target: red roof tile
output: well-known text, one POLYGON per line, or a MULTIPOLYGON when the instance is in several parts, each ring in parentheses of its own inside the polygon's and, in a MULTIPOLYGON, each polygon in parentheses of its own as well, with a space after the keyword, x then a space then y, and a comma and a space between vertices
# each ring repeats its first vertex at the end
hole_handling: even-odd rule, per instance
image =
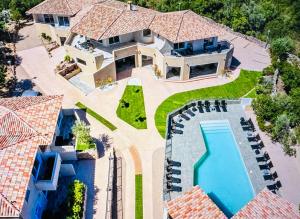
POLYGON ((150 24, 154 17, 158 12, 148 9, 137 6, 134 6, 136 10, 131 10, 127 9, 127 4, 118 1, 111 0, 101 3, 95 4, 91 10, 71 29, 72 32, 89 37, 90 38, 98 40, 120 35, 130 33, 148 28, 150 24))
POLYGON ((172 200, 167 203, 168 212, 172 219, 192 218, 197 219, 224 219, 227 217, 223 213, 214 203, 198 186, 194 186, 193 189, 187 192, 183 195, 172 200))
POLYGON ((285 200, 277 195, 272 193, 266 187, 251 201, 232 218, 237 219, 251 219, 255 218, 274 219, 274 218, 279 219, 300 219, 299 212, 295 205, 285 200))
POLYGON ((52 141, 62 103, 62 96, 43 96, 41 97, 30 97, 8 98, 0 99, 0 216, 7 216, 7 214, 17 214, 22 208, 36 153, 40 145, 49 145, 52 141))
POLYGON ((73 16, 83 8, 85 7, 101 1, 102 0, 45 0, 31 9, 26 12, 28 14, 52 14, 68 16, 73 16))
POLYGON ((224 34, 224 30, 218 26, 210 22, 210 23, 205 19, 199 15, 190 10, 185 11, 180 11, 165 13, 156 16, 150 26, 150 29, 156 33, 159 34, 174 43, 182 42, 191 41, 199 39, 203 39, 212 37, 219 36, 224 34))

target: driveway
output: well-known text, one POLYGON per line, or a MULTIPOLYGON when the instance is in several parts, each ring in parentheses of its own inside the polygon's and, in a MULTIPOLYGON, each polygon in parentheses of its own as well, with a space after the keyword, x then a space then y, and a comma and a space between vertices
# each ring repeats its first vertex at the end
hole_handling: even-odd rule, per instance
POLYGON ((25 50, 28 49, 36 47, 42 45, 41 39, 40 38, 37 34, 36 29, 32 21, 28 22, 26 22, 23 27, 19 31, 19 35, 18 40, 16 46, 17 51, 25 50))
MULTIPOLYGON (((138 130, 129 125, 117 117, 115 113, 120 99, 127 84, 129 78, 118 81, 118 85, 111 90, 107 91, 103 91, 96 89, 87 95, 85 95, 78 89, 62 78, 55 75, 53 71, 56 65, 64 58, 65 50, 61 47, 53 51, 53 56, 49 57, 44 47, 40 46, 34 47, 29 43, 28 45, 29 49, 22 50, 27 46, 23 45, 18 46, 19 49, 18 54, 22 59, 21 65, 31 79, 41 88, 43 93, 48 94, 64 94, 63 108, 73 108, 75 103, 79 100, 107 119, 119 128, 116 131, 112 132, 92 118, 87 117, 91 124, 93 137, 103 133, 107 133, 112 137, 114 146, 123 157, 124 161, 124 179, 123 183, 124 201, 123 199, 124 218, 134 218, 135 211, 134 194, 135 190, 134 165, 130 152, 130 148, 134 146, 140 154, 143 177, 143 190, 144 218, 162 218, 162 191, 163 165, 165 140, 161 138, 156 129, 154 120, 155 110, 162 101, 174 93, 228 83, 236 78, 239 74, 239 69, 235 70, 231 78, 216 78, 200 80, 192 82, 184 83, 164 82, 166 81, 156 79, 151 67, 138 68, 133 69, 132 76, 140 79, 143 87, 147 119, 148 130, 138 130)), ((260 59, 260 55, 255 55, 256 48, 252 44, 247 46, 244 52, 240 53, 237 51, 242 51, 242 47, 236 47, 238 59, 242 62, 241 67, 258 70, 268 65, 267 63, 262 63, 255 61, 260 59), (246 59, 246 55, 249 48, 254 57, 246 59)), ((107 182, 107 178, 100 178, 100 173, 104 171, 101 166, 96 164, 95 175, 95 187, 103 189, 103 182, 107 182)), ((102 218, 99 212, 104 210, 102 200, 95 205, 94 218, 102 218)), ((261 49, 258 50, 265 55, 265 51, 261 49)), ((99 195, 104 194, 100 191, 99 195)), ((103 197, 98 199, 104 200, 103 197)))

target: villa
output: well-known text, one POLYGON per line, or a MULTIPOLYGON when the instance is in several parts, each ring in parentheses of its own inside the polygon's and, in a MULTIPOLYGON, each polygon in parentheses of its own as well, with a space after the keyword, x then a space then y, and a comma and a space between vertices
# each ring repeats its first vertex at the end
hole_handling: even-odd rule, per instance
POLYGON ((82 71, 78 76, 80 80, 92 87, 99 87, 99 81, 109 79, 114 81, 130 76, 132 68, 152 65, 156 76, 168 80, 186 81, 206 77, 215 77, 222 74, 230 67, 233 53, 233 46, 230 42, 219 40, 224 33, 223 29, 211 21, 198 15, 190 10, 162 13, 135 5, 112 0, 102 1, 84 1, 46 0, 28 11, 27 13, 32 15, 39 35, 45 33, 60 44, 65 46, 66 53, 72 57, 82 71))
POLYGON ((49 191, 55 191, 57 187, 59 176, 69 176, 75 174, 73 165, 63 161, 67 158, 66 154, 60 152, 56 145, 57 137, 62 135, 62 127, 65 112, 61 109, 63 96, 42 96, 38 97, 1 98, 0 102, 0 200, 0 218, 41 218, 43 212, 47 204, 47 195, 49 191))

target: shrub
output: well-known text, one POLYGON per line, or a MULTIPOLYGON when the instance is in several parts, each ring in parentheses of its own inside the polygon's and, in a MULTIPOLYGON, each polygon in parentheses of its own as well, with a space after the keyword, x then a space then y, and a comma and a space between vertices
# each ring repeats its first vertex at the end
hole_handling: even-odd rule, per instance
POLYGON ((263 72, 263 75, 268 76, 269 75, 273 75, 275 71, 274 67, 271 65, 269 66, 265 68, 264 68, 262 72, 263 72))
POLYGON ((74 182, 73 183, 69 185, 68 192, 67 202, 67 206, 69 210, 67 218, 74 219, 81 219, 83 216, 83 209, 84 199, 85 187, 83 183, 78 180, 74 180, 74 182))
POLYGON ((69 62, 71 62, 71 57, 69 55, 65 55, 64 57, 64 61, 69 62))
POLYGON ((287 58, 287 54, 293 52, 295 48, 295 47, 294 43, 292 39, 288 37, 284 37, 282 38, 278 38, 274 40, 271 44, 271 52, 272 56, 274 56, 282 60, 284 60, 287 58))

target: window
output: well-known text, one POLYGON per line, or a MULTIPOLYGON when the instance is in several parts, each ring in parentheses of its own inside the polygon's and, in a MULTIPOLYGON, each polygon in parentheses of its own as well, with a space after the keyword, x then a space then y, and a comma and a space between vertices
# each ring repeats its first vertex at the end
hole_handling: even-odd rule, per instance
POLYGON ((182 41, 181 43, 176 43, 175 42, 174 47, 175 51, 177 49, 182 49, 186 46, 185 45, 182 41))
POLYGON ((40 204, 37 204, 35 212, 35 216, 38 218, 41 218, 42 214, 42 208, 40 204))
POLYGON ((76 58, 77 62, 83 65, 86 65, 86 61, 83 60, 79 58, 76 58))
POLYGON ((204 48, 208 46, 212 46, 214 41, 214 38, 208 38, 210 39, 205 39, 204 42, 204 48))
POLYGON ((144 37, 151 36, 151 30, 149 29, 144 29, 143 31, 143 35, 144 37))
POLYGON ((121 42, 120 41, 119 36, 117 36, 109 38, 109 44, 113 44, 121 42))
POLYGON ((59 26, 66 26, 66 27, 70 26, 69 19, 68 17, 58 17, 59 22, 59 26))
POLYGON ((30 190, 26 189, 28 190, 26 190, 25 201, 28 202, 30 194, 30 190))
POLYGON ((97 41, 101 44, 103 44, 103 40, 99 40, 97 41))
POLYGON ((46 23, 53 25, 54 25, 54 20, 53 15, 47 14, 45 14, 44 17, 45 24, 46 23))

